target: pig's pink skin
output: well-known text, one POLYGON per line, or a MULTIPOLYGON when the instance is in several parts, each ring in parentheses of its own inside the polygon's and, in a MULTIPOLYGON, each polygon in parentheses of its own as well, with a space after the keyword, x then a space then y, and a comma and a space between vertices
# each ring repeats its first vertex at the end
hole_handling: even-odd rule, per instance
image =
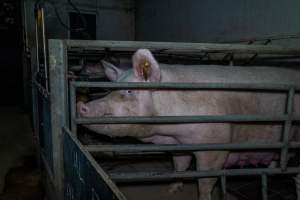
POLYGON ((230 168, 228 167, 238 166, 242 167, 252 165, 252 166, 256 166, 259 164, 261 164, 267 166, 272 162, 270 161, 276 160, 278 159, 278 155, 272 152, 244 152, 242 153, 230 153, 228 156, 224 165, 224 168, 230 168))
MULTIPOLYGON (((278 93, 264 93, 221 91, 194 91, 188 90, 184 91, 138 90, 121 90, 112 92, 105 97, 85 104, 78 103, 78 114, 85 117, 116 116, 162 116, 217 115, 244 114, 277 115, 285 112, 285 105, 286 95, 278 93)), ((222 82, 231 83, 279 83, 300 85, 300 72, 289 69, 266 67, 253 67, 207 66, 159 65, 148 50, 138 50, 133 57, 133 72, 124 72, 108 63, 104 63, 105 73, 112 81, 137 82, 199 82, 218 83, 222 82), (142 75, 141 65, 147 61, 151 67, 146 76, 142 75)), ((92 125, 86 126, 96 132, 113 137, 126 136, 133 136, 145 141, 161 144, 168 144, 172 142, 176 144, 223 143, 241 143, 245 142, 262 143, 271 143, 280 141, 282 130, 282 125, 270 125, 234 123, 201 123, 199 124, 145 125, 92 125)), ((240 165, 264 163, 268 164, 274 157, 273 153, 260 152, 242 154, 236 153, 230 155, 228 151, 205 151, 203 152, 194 152, 197 170, 219 169, 236 164, 240 165)), ((199 200, 209 199, 213 186, 216 182, 216 178, 205 178, 198 181, 200 195, 199 200)), ((175 170, 182 171, 189 167, 190 157, 178 158, 174 157, 175 170)), ((296 94, 294 113, 300 113, 300 97, 296 94)), ((299 131, 294 128, 292 132, 299 131)))

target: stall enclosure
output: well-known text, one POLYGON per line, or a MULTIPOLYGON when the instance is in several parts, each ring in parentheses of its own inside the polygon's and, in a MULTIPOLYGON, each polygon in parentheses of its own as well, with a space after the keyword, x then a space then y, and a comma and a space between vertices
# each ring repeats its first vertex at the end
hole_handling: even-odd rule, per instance
POLYGON ((250 59, 256 54, 272 56, 279 56, 283 59, 291 55, 296 56, 300 55, 300 50, 292 48, 283 48, 276 46, 250 45, 238 45, 187 43, 163 43, 141 42, 97 41, 48 40, 48 53, 49 63, 45 66, 38 66, 32 70, 34 82, 33 92, 35 132, 39 133, 40 153, 42 162, 49 182, 47 189, 57 196, 51 198, 68 199, 126 199, 116 186, 116 182, 127 182, 158 181, 181 178, 186 179, 194 179, 202 177, 218 177, 221 181, 221 187, 222 199, 226 198, 226 176, 255 175, 261 176, 262 199, 267 199, 267 193, 268 177, 277 174, 295 174, 300 173, 299 167, 287 167, 287 155, 290 150, 300 147, 299 143, 288 141, 288 133, 294 121, 299 121, 299 117, 291 115, 294 96, 300 89, 298 85, 283 85, 275 83, 270 85, 253 83, 249 84, 178 83, 164 83, 158 84, 95 82, 78 81, 70 79, 68 74, 69 58, 74 52, 81 53, 95 51, 101 56, 114 53, 130 55, 139 48, 146 48, 170 58, 175 55, 196 55, 202 57, 204 61, 215 56, 217 60, 226 56, 232 58, 227 64, 234 64, 233 58, 250 59), (287 108, 287 113, 278 116, 242 115, 214 116, 148 117, 124 117, 112 118, 108 117, 96 118, 76 118, 76 89, 85 87, 114 89, 125 88, 150 89, 182 89, 205 90, 209 89, 238 90, 279 91, 286 93, 288 97, 286 104, 287 108), (134 123, 142 124, 153 123, 204 123, 207 122, 259 122, 263 123, 274 122, 282 122, 284 126, 283 140, 273 144, 204 144, 190 145, 103 145, 99 144, 93 145, 84 145, 77 139, 77 124, 85 124, 106 123, 111 124, 134 123), (147 154, 165 152, 181 151, 185 152, 207 150, 225 150, 258 149, 277 149, 281 151, 280 167, 272 169, 263 168, 251 169, 230 169, 207 171, 163 172, 116 173, 108 174, 95 159, 92 154, 96 152, 132 153, 147 154))

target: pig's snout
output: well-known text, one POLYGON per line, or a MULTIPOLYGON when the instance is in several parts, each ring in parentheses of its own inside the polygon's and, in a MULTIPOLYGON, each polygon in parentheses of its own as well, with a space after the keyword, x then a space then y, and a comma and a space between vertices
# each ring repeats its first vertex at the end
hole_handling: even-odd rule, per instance
POLYGON ((80 118, 80 116, 84 117, 89 115, 89 110, 88 106, 87 106, 82 102, 78 102, 77 105, 77 114, 80 118))

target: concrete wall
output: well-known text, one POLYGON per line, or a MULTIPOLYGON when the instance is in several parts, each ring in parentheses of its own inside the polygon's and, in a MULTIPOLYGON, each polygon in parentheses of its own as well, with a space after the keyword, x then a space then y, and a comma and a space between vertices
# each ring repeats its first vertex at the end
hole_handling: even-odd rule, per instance
POLYGON ((272 35, 295 33, 300 33, 300 1, 296 0, 288 0, 284 1, 280 0, 246 0, 242 1, 238 0, 225 1, 213 0, 166 0, 162 1, 156 0, 147 1, 137 1, 136 22, 136 36, 137 40, 168 41, 203 42, 222 42, 231 41, 243 38, 256 37, 260 37, 272 35))
MULTIPOLYGON (((97 28, 96 39, 107 40, 134 40, 134 5, 132 0, 92 0, 88 1, 80 0, 73 0, 74 3, 82 13, 87 13, 96 14, 96 24, 97 28)), ((60 25, 56 16, 52 5, 47 4, 47 14, 46 18, 48 38, 68 38, 69 34, 67 30, 60 25)), ((69 21, 68 12, 74 12, 74 9, 68 4, 66 0, 56 0, 56 6, 58 10, 59 14, 66 25, 69 25, 69 21)))
MULTIPOLYGON (((82 13, 87 13, 96 14, 97 35, 96 39, 101 40, 134 40, 135 36, 134 2, 133 0, 91 0, 87 1, 83 0, 71 0, 82 13)), ((68 30, 63 27, 59 22, 57 17, 55 13, 53 5, 46 1, 45 6, 45 13, 46 29, 48 38, 52 38, 56 39, 61 38, 68 38, 69 34, 68 30)), ((34 39, 34 0, 25 0, 25 9, 27 12, 28 24, 27 22, 28 32, 28 37, 31 44, 34 39)), ((69 19, 68 12, 74 12, 74 9, 67 2, 67 0, 52 0, 55 4, 59 15, 62 19, 63 23, 69 26, 69 19)))

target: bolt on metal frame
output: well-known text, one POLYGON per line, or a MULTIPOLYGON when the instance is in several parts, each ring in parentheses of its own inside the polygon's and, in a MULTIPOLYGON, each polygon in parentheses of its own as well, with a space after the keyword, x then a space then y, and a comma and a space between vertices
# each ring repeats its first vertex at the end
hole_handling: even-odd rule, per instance
MULTIPOLYGON (((281 149, 280 168, 269 169, 265 168, 249 169, 214 170, 202 171, 170 172, 150 172, 128 173, 118 173, 110 174, 110 178, 118 182, 139 181, 152 181, 182 178, 188 178, 217 177, 221 178, 221 191, 224 200, 226 197, 226 176, 255 175, 261 176, 262 186, 262 199, 267 200, 267 176, 275 174, 291 174, 300 173, 300 168, 294 167, 287 167, 287 156, 289 149, 300 148, 300 143, 294 142, 289 142, 288 135, 293 121, 300 121, 299 116, 292 116, 293 104, 293 100, 296 92, 300 90, 299 86, 294 85, 272 84, 239 84, 217 83, 122 83, 100 82, 71 82, 65 94, 69 91, 70 117, 70 130, 63 125, 65 132, 76 137, 77 129, 77 124, 144 124, 175 123, 207 123, 230 122, 282 122, 284 127, 282 141, 270 144, 256 144, 250 143, 222 144, 164 145, 88 145, 83 148, 89 152, 108 152, 150 153, 157 152, 190 151, 224 150, 257 149, 281 149), (253 91, 280 91, 288 94, 287 103, 287 112, 278 116, 260 115, 233 115, 211 116, 170 116, 148 117, 111 117, 89 118, 80 118, 76 117, 76 89, 80 87, 91 87, 107 89, 158 89, 165 90, 169 89, 206 90, 233 90, 242 91, 246 90, 253 91)), ((148 48, 152 50, 160 50, 166 52, 182 52, 223 53, 254 53, 284 55, 300 55, 300 49, 284 48, 276 46, 253 45, 207 44, 170 43, 136 42, 98 41, 49 40, 49 44, 57 42, 63 46, 58 54, 63 61, 58 60, 50 55, 50 58, 56 62, 66 64, 68 55, 67 50, 71 48, 88 49, 104 49, 129 51, 132 52, 139 48, 148 48)))

